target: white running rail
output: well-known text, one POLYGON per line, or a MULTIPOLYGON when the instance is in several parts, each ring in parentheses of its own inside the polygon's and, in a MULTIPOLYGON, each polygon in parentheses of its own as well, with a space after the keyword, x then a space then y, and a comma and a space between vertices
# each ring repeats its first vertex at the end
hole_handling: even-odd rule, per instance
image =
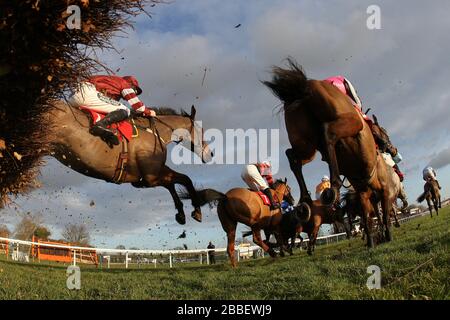
MULTIPOLYGON (((158 255, 169 256, 169 264, 172 269, 173 266, 173 257, 182 254, 198 254, 200 258, 200 263, 202 263, 202 255, 206 254, 206 263, 209 264, 209 251, 215 251, 216 253, 223 252, 227 252, 226 248, 207 249, 185 250, 140 250, 122 249, 100 248, 73 246, 50 244, 0 237, 0 241, 4 242, 6 241, 11 244, 22 245, 26 245, 30 246, 33 245, 41 247, 58 248, 72 250, 75 256, 77 251, 96 251, 97 254, 125 254, 125 265, 128 269, 129 255, 158 255)), ((329 243, 329 240, 336 238, 336 241, 340 241, 341 237, 346 236, 346 233, 338 233, 340 234, 335 234, 317 237, 317 240, 326 239, 326 243, 329 243)), ((412 216, 400 219, 398 220, 401 222, 407 221, 417 217, 425 215, 429 213, 426 211, 412 216)), ((243 247, 241 250, 247 252, 257 250, 263 250, 258 246, 254 245, 249 247, 243 247)), ((238 260, 240 255, 239 251, 240 247, 236 245, 236 250, 238 253, 238 260)), ((309 238, 302 241, 305 242, 309 242, 309 238)), ((300 240, 298 238, 296 242, 297 244, 300 240)), ((74 258, 73 264, 76 263, 74 258)))

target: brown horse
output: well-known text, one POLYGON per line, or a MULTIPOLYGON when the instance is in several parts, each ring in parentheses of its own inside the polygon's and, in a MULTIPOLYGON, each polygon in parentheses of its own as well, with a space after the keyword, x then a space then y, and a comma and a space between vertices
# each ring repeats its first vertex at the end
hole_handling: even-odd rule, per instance
MULTIPOLYGON (((190 115, 184 112, 178 113, 169 108, 163 108, 151 126, 151 120, 144 118, 134 118, 138 131, 138 137, 132 139, 128 144, 128 160, 125 178, 119 183, 129 183, 138 188, 149 188, 161 186, 167 189, 172 196, 177 210, 176 221, 181 224, 185 224, 185 216, 182 202, 179 198, 174 185, 179 184, 185 187, 191 196, 193 208, 192 217, 201 223, 201 211, 198 197, 191 180, 188 176, 177 172, 165 165, 167 154, 166 146, 172 142, 181 143, 199 156, 204 163, 210 160, 213 155, 208 146, 203 140, 203 131, 197 125, 195 121, 196 109, 192 106, 190 115)), ((103 140, 89 133, 90 119, 85 113, 78 109, 73 108, 61 101, 56 101, 54 110, 48 114, 47 122, 51 129, 49 136, 51 147, 47 152, 63 164, 84 175, 113 183, 119 156, 122 150, 121 146, 110 147, 103 140)))
MULTIPOLYGON (((393 145, 387 132, 379 123, 377 117, 373 114, 373 121, 371 126, 370 126, 376 142, 378 147, 381 152, 390 154, 392 157, 396 157, 398 153, 398 149, 393 145)), ((401 210, 405 210, 408 205, 407 197, 402 183, 398 174, 396 173, 394 167, 393 170, 387 170, 391 173, 392 177, 391 177, 394 188, 397 192, 397 198, 402 201, 402 206, 401 210)))
POLYGON ((322 159, 328 163, 330 172, 332 189, 328 189, 323 192, 321 199, 324 204, 331 205, 337 202, 339 198, 339 190, 342 185, 340 174, 344 175, 356 189, 361 199, 364 211, 363 222, 367 235, 367 245, 373 248, 372 225, 371 213, 375 210, 370 200, 372 194, 376 192, 382 202, 383 216, 383 223, 385 227, 385 237, 388 241, 392 240, 389 215, 394 200, 391 195, 387 166, 378 151, 370 128, 362 116, 352 104, 350 98, 342 93, 334 86, 324 81, 308 80, 302 69, 292 59, 288 59, 289 69, 274 67, 273 71, 274 75, 272 80, 264 82, 284 104, 283 108, 288 135, 292 148, 285 151, 291 168, 296 177, 301 191, 300 203, 302 211, 307 211, 312 204, 312 200, 308 192, 302 171, 302 166, 312 161, 317 151, 321 153, 322 159))
POLYGON ((298 233, 303 232, 307 233, 309 239, 307 253, 310 255, 312 255, 314 251, 317 238, 320 227, 323 224, 333 224, 338 223, 344 226, 348 240, 351 236, 351 231, 350 226, 345 223, 344 217, 345 213, 343 209, 339 206, 335 208, 321 204, 320 200, 316 200, 312 202, 311 211, 311 217, 308 222, 300 225, 299 226, 296 231, 298 233))
MULTIPOLYGON (((253 236, 253 241, 274 258, 276 255, 275 251, 264 242, 261 237, 261 230, 267 229, 274 233, 278 243, 282 249, 282 234, 280 228, 280 222, 282 217, 281 208, 271 211, 269 206, 265 205, 260 197, 257 193, 245 188, 233 188, 225 194, 209 189, 198 191, 198 195, 202 200, 202 204, 217 202, 217 211, 223 229, 227 234, 228 243, 227 250, 232 267, 236 267, 236 263, 234 254, 235 250, 235 241, 237 222, 247 225, 251 228, 253 236)), ((274 183, 272 193, 275 200, 280 202, 284 199, 293 205, 294 200, 290 192, 290 188, 285 180, 278 180, 274 183)))
MULTIPOLYGON (((310 219, 306 222, 301 220, 301 215, 296 208, 296 210, 283 214, 282 219, 280 224, 283 244, 291 255, 293 254, 292 249, 294 247, 296 239, 302 237, 299 236, 301 232, 307 233, 309 239, 307 252, 310 256, 314 251, 319 229, 322 224, 336 224, 343 225, 348 238, 351 238, 351 230, 349 225, 345 223, 344 217, 345 213, 343 209, 340 207, 333 208, 329 206, 322 205, 319 200, 312 201, 310 219)), ((271 235, 270 230, 264 229, 267 244, 271 235)), ((247 232, 242 235, 247 237, 251 232, 247 232)))
POLYGON ((427 204, 429 208, 430 216, 433 217, 432 210, 433 212, 433 205, 436 212, 436 215, 438 215, 439 208, 441 208, 441 197, 439 188, 438 184, 436 180, 429 179, 425 184, 424 187, 424 193, 423 193, 419 196, 417 200, 419 203, 426 199, 427 203, 427 204))

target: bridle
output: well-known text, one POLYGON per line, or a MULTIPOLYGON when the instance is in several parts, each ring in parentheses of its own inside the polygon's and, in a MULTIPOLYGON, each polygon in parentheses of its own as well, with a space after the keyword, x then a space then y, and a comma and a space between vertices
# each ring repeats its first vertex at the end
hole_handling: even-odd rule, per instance
MULTIPOLYGON (((164 141, 160 134, 155 122, 157 121, 163 125, 169 128, 171 132, 173 132, 177 129, 172 126, 158 117, 151 117, 146 119, 150 120, 149 121, 149 126, 151 131, 152 129, 155 133, 155 136, 157 136, 159 140, 162 149, 164 144, 165 145, 171 142, 173 142, 177 145, 183 141, 183 137, 179 137, 179 140, 176 140, 164 141)), ((194 125, 194 120, 189 117, 185 117, 185 118, 189 118, 191 125, 189 129, 189 133, 190 133, 192 137, 194 133, 195 134, 194 130, 195 124, 194 125)), ((191 138, 191 152, 194 152, 195 146, 191 138)), ((148 127, 146 130, 148 131, 148 127)))

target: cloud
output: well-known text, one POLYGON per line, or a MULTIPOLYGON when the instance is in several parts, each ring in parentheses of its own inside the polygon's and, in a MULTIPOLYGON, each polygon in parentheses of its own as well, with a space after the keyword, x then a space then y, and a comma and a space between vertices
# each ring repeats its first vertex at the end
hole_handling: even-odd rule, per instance
POLYGON ((439 169, 444 167, 450 164, 450 147, 445 149, 440 152, 435 156, 432 159, 429 163, 428 165, 434 168, 435 169, 439 169))

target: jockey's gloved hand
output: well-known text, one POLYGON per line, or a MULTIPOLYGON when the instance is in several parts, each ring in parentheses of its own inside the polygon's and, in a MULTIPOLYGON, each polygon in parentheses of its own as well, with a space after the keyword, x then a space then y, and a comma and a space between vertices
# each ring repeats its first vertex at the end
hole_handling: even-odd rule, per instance
POLYGON ((151 109, 146 107, 142 113, 143 116, 148 117, 154 117, 156 116, 156 112, 155 111, 151 109))

